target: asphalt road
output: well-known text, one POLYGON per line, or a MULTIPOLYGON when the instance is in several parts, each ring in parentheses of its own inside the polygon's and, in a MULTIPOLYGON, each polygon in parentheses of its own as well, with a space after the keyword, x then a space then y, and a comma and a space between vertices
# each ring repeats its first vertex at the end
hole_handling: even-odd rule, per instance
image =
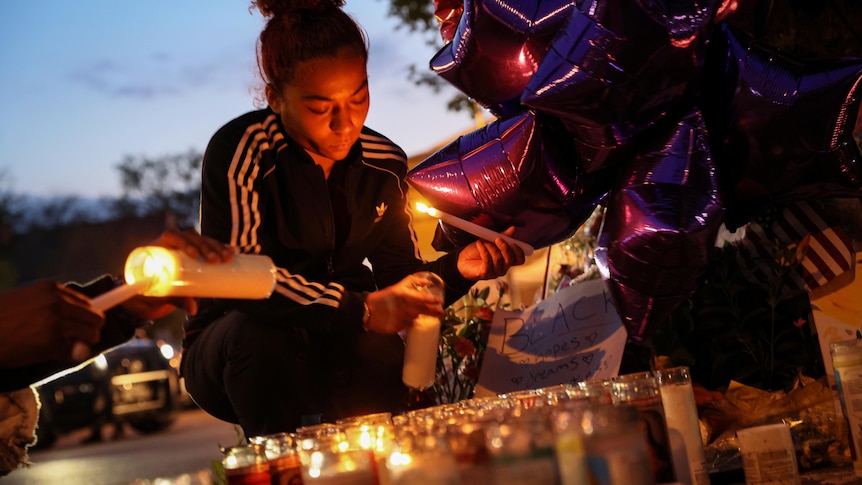
MULTIPOLYGON (((181 411, 171 427, 158 433, 143 436, 126 426, 124 435, 116 440, 90 444, 80 442, 90 434, 84 430, 61 437, 51 449, 33 451, 29 457, 34 466, 28 469, 19 469, 0 479, 0 485, 41 485, 45 484, 96 485, 112 485, 153 482, 157 478, 174 478, 187 473, 193 474, 210 470, 212 460, 219 460, 221 456, 219 445, 229 446, 237 443, 237 435, 232 425, 216 419, 197 409, 181 411)), ((103 435, 108 439, 111 429, 106 426, 103 435)))

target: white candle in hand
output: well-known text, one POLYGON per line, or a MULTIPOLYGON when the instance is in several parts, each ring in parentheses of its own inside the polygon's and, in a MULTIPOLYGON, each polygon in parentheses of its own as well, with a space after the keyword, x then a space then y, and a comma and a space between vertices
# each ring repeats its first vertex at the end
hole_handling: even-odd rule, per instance
MULTIPOLYGON (((402 381, 410 388, 422 390, 427 388, 434 384, 436 370, 437 352, 439 345, 441 321, 438 317, 420 314, 407 329, 402 374, 402 381)), ((418 291, 428 292, 443 300, 445 286, 443 280, 436 274, 429 272, 414 273, 427 283, 414 287, 418 291)))
POLYGON ((408 387, 421 390, 433 385, 435 379, 437 352, 439 344, 441 322, 439 318, 427 315, 419 315, 407 329, 403 369, 403 381, 408 387))
POLYGON ((147 289, 152 284, 152 280, 142 280, 132 284, 123 284, 109 291, 95 297, 91 301, 91 307, 99 311, 103 312, 131 298, 147 289))
POLYGON ((523 251, 526 257, 534 253, 534 249, 531 245, 487 228, 447 213, 438 210, 420 203, 416 203, 416 209, 438 219, 447 224, 465 231, 487 241, 493 242, 497 238, 501 238, 509 244, 519 246, 523 251))

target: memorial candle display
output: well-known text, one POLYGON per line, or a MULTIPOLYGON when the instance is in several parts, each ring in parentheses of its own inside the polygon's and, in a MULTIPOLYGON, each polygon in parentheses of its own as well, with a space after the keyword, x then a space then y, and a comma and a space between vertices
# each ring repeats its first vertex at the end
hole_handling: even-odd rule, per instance
POLYGON ((138 294, 155 297, 173 296, 240 299, 263 299, 271 295, 276 283, 276 267, 270 258, 264 255, 235 254, 229 262, 212 263, 192 258, 183 252, 156 246, 145 246, 134 249, 126 260, 124 274, 126 283, 93 299, 92 307, 102 312, 138 294))
POLYGON ((421 203, 416 203, 416 209, 447 224, 467 232, 492 243, 497 237, 502 239, 511 245, 519 246, 527 257, 534 252, 534 248, 530 245, 526 243, 479 225, 441 211, 421 203))

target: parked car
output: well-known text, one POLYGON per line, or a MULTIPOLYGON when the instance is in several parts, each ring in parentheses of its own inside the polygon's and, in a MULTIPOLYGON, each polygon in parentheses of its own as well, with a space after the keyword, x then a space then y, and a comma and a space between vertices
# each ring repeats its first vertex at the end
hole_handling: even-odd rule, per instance
POLYGON ((172 424, 183 399, 176 369, 171 366, 171 352, 164 352, 155 341, 148 339, 134 339, 99 356, 86 366, 42 385, 38 389, 42 404, 37 431, 37 446, 41 448, 52 446, 58 436, 83 428, 92 428, 106 423, 127 424, 140 433, 151 433, 163 430, 172 424))

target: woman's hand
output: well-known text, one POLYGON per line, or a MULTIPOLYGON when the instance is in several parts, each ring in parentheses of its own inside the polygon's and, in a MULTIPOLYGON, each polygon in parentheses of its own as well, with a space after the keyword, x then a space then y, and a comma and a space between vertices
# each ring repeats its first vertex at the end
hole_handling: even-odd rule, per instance
POLYGON ((421 290, 421 286, 426 286, 428 281, 416 275, 409 275, 396 284, 368 294, 366 301, 371 316, 366 324, 366 329, 373 332, 391 334, 405 329, 421 314, 440 317, 444 316, 443 300, 429 292, 421 290))
MULTIPOLYGON (((181 231, 170 228, 165 230, 151 245, 160 246, 170 249, 182 251, 190 257, 196 259, 202 259, 212 264, 217 264, 231 261, 234 254, 233 248, 211 238, 202 235, 193 230, 181 231)), ((191 297, 147 297, 139 295, 123 303, 123 308, 133 315, 144 320, 152 320, 164 317, 179 307, 191 315, 197 314, 197 301, 191 297)))
MULTIPOLYGON (((521 247, 509 244, 500 237, 493 242, 478 240, 465 247, 458 256, 457 267, 462 276, 469 281, 476 281, 496 278, 505 275, 510 267, 520 265, 525 262, 525 255, 521 247)), ((502 233, 510 236, 514 231, 515 227, 511 227, 502 233)))

